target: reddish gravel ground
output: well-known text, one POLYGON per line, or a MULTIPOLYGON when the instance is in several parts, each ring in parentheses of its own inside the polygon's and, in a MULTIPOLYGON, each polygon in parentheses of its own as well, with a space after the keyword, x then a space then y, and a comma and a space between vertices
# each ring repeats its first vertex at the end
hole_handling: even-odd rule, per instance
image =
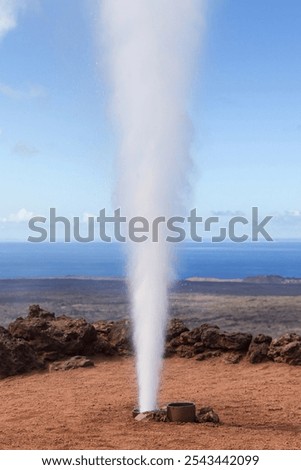
POLYGON ((136 389, 133 358, 121 359, 97 359, 95 368, 79 369, 65 372, 37 373, 5 379, 0 382, 0 449, 301 449, 301 404, 300 400, 301 378, 301 368, 281 364, 269 363, 254 365, 244 362, 236 365, 226 364, 219 358, 198 362, 192 359, 171 358, 165 360, 160 398, 160 405, 177 400, 191 400, 200 406, 212 406, 224 423, 219 426, 189 423, 185 424, 146 422, 137 422, 130 416, 136 401, 136 389))

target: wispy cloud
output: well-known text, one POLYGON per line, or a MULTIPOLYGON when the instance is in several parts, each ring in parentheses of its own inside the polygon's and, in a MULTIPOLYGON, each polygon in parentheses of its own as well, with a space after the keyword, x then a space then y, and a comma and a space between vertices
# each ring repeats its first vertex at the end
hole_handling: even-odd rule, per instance
POLYGON ((24 90, 13 87, 4 83, 0 82, 0 93, 5 96, 14 99, 33 99, 45 96, 46 94, 46 89, 43 87, 39 85, 31 85, 28 89, 24 89, 24 90))
POLYGON ((278 220, 282 220, 293 219, 301 218, 301 210, 297 209, 293 209, 289 210, 286 210, 282 212, 275 212, 273 215, 274 219, 278 220))
POLYGON ((40 153, 38 149, 35 147, 31 145, 24 142, 18 142, 13 148, 12 150, 13 154, 17 155, 22 156, 28 157, 36 155, 40 153))
POLYGON ((0 0, 0 40, 12 29, 16 28, 19 14, 23 9, 27 6, 28 2, 27 0, 0 0))
POLYGON ((34 213, 29 211, 24 208, 23 208, 18 211, 19 212, 9 214, 9 216, 4 218, 0 219, 0 221, 4 223, 11 222, 15 223, 26 222, 35 215, 34 214, 34 213))
POLYGON ((295 210, 289 210, 284 212, 284 216, 295 217, 301 217, 301 210, 297 209, 293 209, 295 210))

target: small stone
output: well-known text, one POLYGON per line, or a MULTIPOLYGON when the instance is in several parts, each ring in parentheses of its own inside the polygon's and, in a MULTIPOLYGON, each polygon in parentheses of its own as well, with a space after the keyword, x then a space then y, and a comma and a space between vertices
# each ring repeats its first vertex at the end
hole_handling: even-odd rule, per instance
POLYGON ((94 362, 86 357, 84 356, 75 356, 64 361, 60 361, 54 362, 49 366, 49 370, 52 371, 64 370, 64 371, 78 368, 83 367, 89 367, 94 366, 94 362))
POLYGON ((204 407, 200 409, 196 416, 196 421, 200 423, 210 423, 219 424, 220 422, 219 416, 218 416, 216 412, 214 412, 213 408, 209 407, 204 407))
POLYGON ((236 364, 238 363, 242 360, 243 356, 244 355, 238 352, 231 352, 227 354, 225 354, 224 358, 224 362, 227 364, 236 364))
POLYGON ((146 419, 147 418, 147 414, 145 413, 139 413, 134 419, 139 422, 146 419))
MULTIPOLYGON (((137 421, 141 421, 146 419, 147 421, 166 422, 167 420, 167 410, 165 409, 159 409, 154 411, 139 413, 133 418, 137 421)), ((134 412, 137 410, 134 410, 133 414, 134 416, 134 412)))

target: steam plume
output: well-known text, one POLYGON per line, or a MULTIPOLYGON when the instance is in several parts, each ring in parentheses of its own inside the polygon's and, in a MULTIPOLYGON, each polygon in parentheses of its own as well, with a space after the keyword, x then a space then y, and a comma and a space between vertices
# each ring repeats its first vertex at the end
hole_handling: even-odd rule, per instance
MULTIPOLYGON (((185 199, 188 170, 190 166, 189 150, 191 141, 191 126, 186 110, 192 67, 196 52, 201 24, 201 12, 202 0, 102 0, 102 21, 112 89, 112 107, 120 138, 118 196, 119 205, 126 217, 144 216, 150 223, 158 216, 169 217, 178 213, 185 199)), ((168 308, 168 290, 172 277, 172 262, 170 248, 165 240, 166 232, 163 226, 159 230, 159 242, 132 243, 129 250, 129 265, 128 269, 134 326, 134 342, 136 350, 140 411, 156 409, 168 308)))

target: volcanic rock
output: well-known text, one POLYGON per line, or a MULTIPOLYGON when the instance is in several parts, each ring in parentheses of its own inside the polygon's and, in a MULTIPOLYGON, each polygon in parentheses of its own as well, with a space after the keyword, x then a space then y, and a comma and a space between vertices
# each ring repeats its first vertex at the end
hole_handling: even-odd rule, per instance
MULTIPOLYGON (((181 357, 192 357, 199 354, 198 360, 201 360, 218 355, 216 354, 208 354, 206 353, 212 350, 217 351, 242 352, 247 351, 252 339, 252 335, 245 333, 229 333, 221 331, 217 325, 203 324, 202 325, 191 330, 185 329, 180 335, 173 338, 167 344, 165 354, 166 357, 173 355, 175 353, 181 357)), ((241 359, 240 358, 235 360, 237 361, 241 359)))
POLYGON ((279 338, 272 340, 269 349, 268 353, 268 357, 275 362, 286 363, 293 365, 301 365, 301 336, 295 333, 287 333, 279 338))
POLYGON ((37 306, 31 306, 29 314, 26 318, 19 318, 10 324, 8 328, 12 336, 26 341, 31 348, 44 360, 58 360, 65 356, 88 354, 93 351, 93 347, 97 339, 97 333, 94 327, 88 323, 83 319, 75 319, 64 316, 57 317, 53 314, 46 311, 37 306))
POLYGON ((202 334, 204 327, 205 326, 206 327, 210 325, 202 325, 201 327, 198 327, 188 331, 183 332, 180 336, 180 340, 182 344, 194 345, 196 343, 201 343, 202 341, 202 334))
POLYGON ((95 329, 97 333, 97 337, 96 341, 93 345, 93 353, 97 354, 100 353, 107 355, 112 356, 118 353, 117 349, 111 345, 108 339, 108 335, 112 328, 115 322, 110 322, 101 320, 92 324, 95 329))
POLYGON ((231 350, 238 351, 247 351, 252 339, 252 335, 245 333, 229 333, 221 331, 219 327, 213 326, 208 325, 205 329, 204 327, 201 336, 201 342, 207 347, 211 349, 231 350))
POLYGON ((226 351, 246 351, 252 339, 252 335, 245 333, 229 333, 221 331, 219 327, 215 325, 203 324, 201 326, 185 332, 181 333, 179 338, 175 340, 185 345, 195 345, 196 350, 203 347, 203 350, 208 349, 218 349, 226 351))
POLYGON ((203 344, 204 343, 198 342, 193 345, 194 353, 197 354, 203 353, 205 350, 205 348, 203 344))
POLYGON ((131 354, 133 350, 132 343, 131 325, 129 320, 119 320, 111 324, 110 330, 107 336, 107 339, 112 347, 119 351, 117 352, 122 355, 127 355, 131 354))
POLYGON ((74 369, 82 367, 89 367, 94 366, 94 362, 86 357, 84 356, 74 356, 66 360, 54 362, 50 365, 49 369, 50 371, 67 370, 74 369))
POLYGON ((149 412, 145 412, 137 414, 134 418, 137 422, 144 420, 148 421, 165 422, 167 421, 167 413, 166 409, 160 409, 158 410, 151 411, 149 412))
POLYGON ((40 305, 36 304, 34 304, 29 306, 29 312, 28 317, 33 318, 40 318, 53 319, 55 318, 55 314, 41 308, 40 305))
POLYGON ((169 341, 173 340, 173 339, 178 337, 183 333, 187 331, 189 331, 185 324, 182 322, 184 321, 174 318, 169 323, 166 334, 166 340, 169 341))
POLYGON ((200 409, 196 416, 196 421, 200 423, 212 423, 216 424, 220 423, 220 421, 219 417, 215 411, 210 407, 205 407, 200 409))
POLYGON ((272 339, 272 337, 261 334, 260 334, 256 336, 255 336, 252 341, 249 347, 247 355, 249 362, 254 363, 260 363, 269 359, 268 357, 268 353, 269 349, 272 339))
POLYGON ((165 346, 165 350, 164 357, 170 357, 176 354, 177 352, 177 348, 182 345, 181 341, 179 336, 172 339, 170 340, 172 341, 167 342, 165 346))
POLYGON ((35 352, 24 340, 15 338, 4 328, 0 326, 0 378, 3 378, 30 371, 36 369, 41 369, 43 365, 39 361, 35 352))
POLYGON ((194 356, 195 355, 194 346, 192 345, 180 345, 176 350, 176 352, 179 357, 186 358, 190 358, 194 356))
POLYGON ((202 361, 210 358, 219 357, 221 356, 222 352, 219 350, 214 351, 210 350, 211 351, 206 351, 202 353, 197 355, 195 359, 198 361, 202 361))

